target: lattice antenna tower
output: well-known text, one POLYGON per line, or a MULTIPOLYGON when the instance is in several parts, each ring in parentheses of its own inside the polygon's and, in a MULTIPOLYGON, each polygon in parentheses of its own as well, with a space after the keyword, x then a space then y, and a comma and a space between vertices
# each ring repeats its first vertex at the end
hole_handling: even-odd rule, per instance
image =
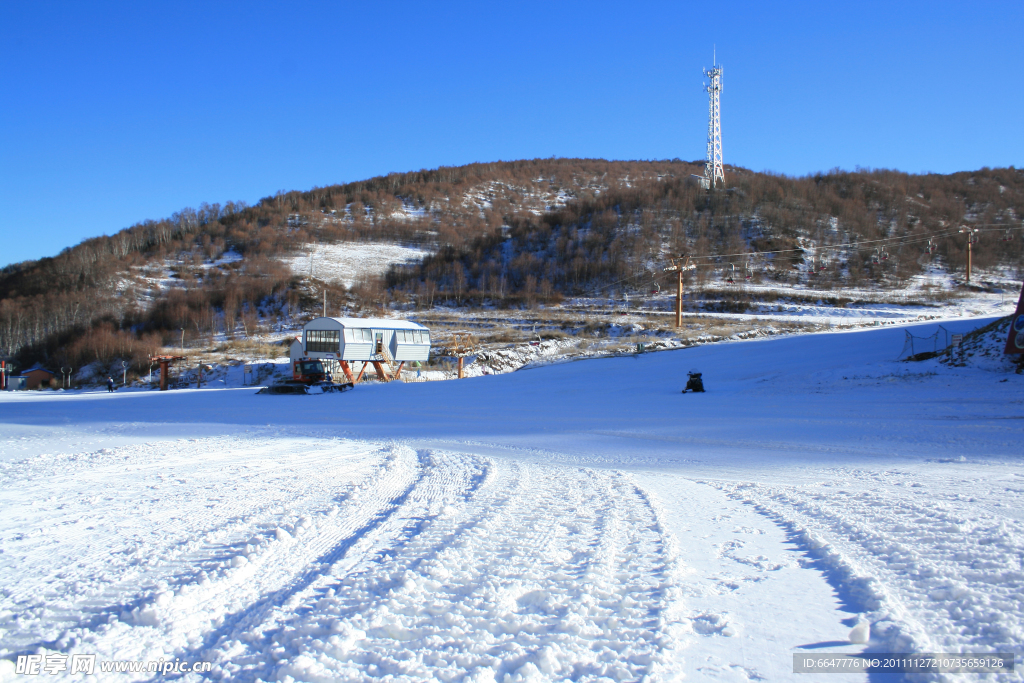
POLYGON ((724 184, 724 170, 722 156, 721 125, 720 120, 720 96, 722 89, 722 66, 716 63, 716 55, 712 57, 714 62, 711 69, 706 69, 702 72, 711 81, 705 84, 705 89, 709 95, 709 114, 706 161, 703 185, 708 188, 714 188, 718 182, 724 184))

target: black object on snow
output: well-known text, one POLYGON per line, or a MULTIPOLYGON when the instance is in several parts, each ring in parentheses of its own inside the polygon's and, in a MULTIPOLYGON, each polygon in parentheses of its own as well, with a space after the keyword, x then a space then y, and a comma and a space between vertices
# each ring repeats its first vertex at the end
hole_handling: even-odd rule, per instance
POLYGON ((702 373, 693 370, 688 373, 688 380, 686 385, 682 392, 685 393, 688 391, 699 392, 703 393, 705 391, 702 379, 702 373))

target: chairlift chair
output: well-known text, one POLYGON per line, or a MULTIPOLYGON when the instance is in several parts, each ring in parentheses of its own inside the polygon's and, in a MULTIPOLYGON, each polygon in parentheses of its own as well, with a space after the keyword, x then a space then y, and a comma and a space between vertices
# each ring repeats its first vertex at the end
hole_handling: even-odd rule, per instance
POLYGON ((1010 228, 1007 228, 1005 232, 1003 237, 1001 238, 1003 242, 1008 242, 1013 240, 1013 236, 1012 232, 1010 228))
POLYGON ((735 264, 730 264, 731 269, 726 280, 727 284, 733 284, 734 282, 735 268, 735 264))
POLYGON ((926 249, 926 253, 930 255, 934 254, 937 250, 937 246, 933 242, 933 238, 928 238, 928 244, 926 249))

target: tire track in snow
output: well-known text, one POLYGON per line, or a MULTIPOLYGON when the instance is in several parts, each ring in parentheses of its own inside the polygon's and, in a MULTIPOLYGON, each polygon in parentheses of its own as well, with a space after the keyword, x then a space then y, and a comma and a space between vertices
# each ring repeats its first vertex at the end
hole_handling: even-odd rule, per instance
MULTIPOLYGON (((295 548, 286 548, 288 554, 280 560, 302 567, 296 576, 276 590, 262 594, 251 606, 227 618, 223 626, 205 635, 204 645, 189 652, 191 659, 202 659, 209 648, 226 643, 258 626, 261 630, 299 603, 299 595, 321 580, 356 564, 382 548, 393 550, 401 545, 402 536, 415 536, 424 521, 408 516, 409 508, 414 506, 413 498, 426 494, 428 500, 442 499, 447 492, 463 490, 472 479, 467 472, 459 472, 433 467, 429 455, 423 452, 414 454, 409 448, 393 449, 409 463, 415 461, 414 472, 404 489, 399 492, 396 486, 385 486, 377 481, 365 487, 367 496, 354 496, 340 517, 348 513, 350 518, 333 529, 321 524, 307 549, 297 553, 295 548)), ((254 569, 260 571, 258 564, 254 569)))
MULTIPOLYGON (((59 651, 94 651, 131 625, 153 620, 150 601, 168 602, 175 592, 214 582, 243 551, 258 552, 269 546, 266 529, 289 528, 295 517, 281 504, 313 514, 343 497, 354 481, 374 470, 373 447, 330 440, 273 442, 259 440, 217 439, 164 442, 146 446, 131 446, 80 457, 47 457, 22 464, 23 479, 43 488, 43 492, 20 507, 51 523, 62 516, 87 515, 89 520, 78 533, 61 532, 59 551, 46 542, 46 535, 27 539, 11 533, 23 524, 15 496, 5 496, 4 506, 15 509, 2 528, 4 564, 21 568, 8 574, 0 601, 0 627, 8 631, 4 645, 25 650, 40 646, 59 651), (80 492, 107 486, 121 498, 95 505, 80 492), (257 546, 247 546, 245 539, 258 541, 257 546), (189 487, 188 479, 201 483, 189 487), (32 560, 32 571, 23 569, 32 560)), ((153 646, 150 639, 141 638, 129 652, 153 646)), ((6 491, 20 491, 16 485, 6 491)))
MULTIPOLYGON (((172 462, 145 467, 153 449, 119 450, 97 459, 113 473, 127 454, 140 479, 110 513, 115 517, 141 504, 127 548, 142 538, 163 539, 146 551, 168 554, 154 563, 119 564, 117 572, 100 573, 92 563, 81 574, 104 586, 90 597, 95 616, 71 623, 84 598, 65 593, 69 623, 48 625, 60 637, 40 638, 44 626, 34 627, 35 645, 66 653, 98 653, 101 659, 157 659, 161 657, 217 661, 213 677, 231 680, 317 678, 317 666, 327 679, 371 680, 389 673, 421 679, 522 680, 667 678, 666 654, 674 645, 672 553, 651 501, 625 474, 580 468, 537 465, 461 454, 390 447, 360 461, 358 483, 331 483, 327 466, 333 442, 326 443, 319 457, 304 456, 316 443, 304 440, 289 467, 283 465, 278 444, 255 440, 270 456, 233 457, 197 465, 228 444, 217 440, 180 443, 172 462), (235 486, 224 506, 205 507, 201 496, 164 495, 158 506, 145 501, 149 484, 181 493, 185 488, 170 484, 190 462, 189 479, 216 472, 235 486), (289 507, 279 504, 290 494, 301 500, 289 507)), ((89 564, 104 558, 99 552, 89 555, 89 564)), ((96 462, 81 467, 100 473, 96 462)))
POLYGON ((245 668, 243 679, 250 680, 255 673, 266 675, 267 663, 277 659, 276 635, 287 628, 286 624, 293 619, 295 610, 312 596, 325 591, 324 587, 337 581, 336 576, 345 576, 355 567, 378 564, 383 559, 405 552, 431 520, 452 504, 470 497, 486 478, 487 466, 467 458, 438 463, 436 456, 426 451, 416 453, 419 472, 414 482, 381 514, 376 515, 369 523, 345 536, 306 575, 305 579, 288 588, 286 600, 283 595, 262 601, 264 608, 218 632, 211 648, 191 654, 194 659, 226 661, 222 672, 234 673, 245 668))
MULTIPOLYGON (((180 544, 191 542, 187 535, 183 539, 179 522, 186 513, 190 523, 186 533, 221 534, 240 519, 261 513, 265 507, 280 505, 276 500, 255 501, 249 496, 230 497, 211 514, 180 507, 184 505, 209 502, 207 495, 199 501, 180 500, 179 492, 171 492, 172 505, 143 507, 151 501, 135 504, 128 512, 118 503, 138 496, 141 489, 173 488, 186 482, 177 477, 208 476, 204 470, 187 465, 188 474, 178 473, 169 478, 160 470, 167 470, 167 462, 152 464, 139 462, 160 454, 168 444, 148 447, 129 447, 78 457, 37 458, 43 466, 31 469, 27 480, 40 482, 30 489, 8 482, 17 497, 30 500, 37 518, 46 516, 47 531, 84 518, 90 525, 72 524, 73 529, 60 529, 61 543, 79 567, 112 566, 120 554, 143 555, 137 546, 149 544, 139 534, 131 538, 120 528, 97 543, 97 527, 124 526, 124 514, 146 519, 144 533, 172 547, 147 548, 151 555, 142 564, 172 563, 180 553, 180 544), (103 496, 75 494, 76 489, 106 487, 110 494, 103 496)), ((8 593, 14 600, 41 593, 60 593, 64 587, 53 573, 42 573, 24 577, 8 593)), ((217 441, 185 447, 175 444, 175 470, 226 444, 217 441)), ((20 530, 4 540, 24 541, 48 533, 24 533, 24 527, 32 524, 12 510, 7 528, 20 530)), ((259 473, 247 475, 238 475, 242 489, 251 488, 245 480, 263 476, 259 473)), ((331 471, 335 476, 354 471, 352 467, 332 466, 331 471)), ((259 448, 245 450, 249 459, 259 455, 259 448)), ((23 552, 31 552, 46 544, 38 542, 23 552)))
MULTIPOLYGON (((281 600, 287 605, 290 594, 314 579, 325 562, 343 550, 345 539, 359 538, 385 521, 416 486, 422 474, 414 452, 407 448, 389 447, 383 467, 355 487, 350 496, 320 515, 304 515, 290 528, 277 525, 272 539, 259 544, 251 551, 237 552, 215 572, 207 574, 197 581, 187 580, 180 582, 176 590, 162 592, 122 617, 117 627, 92 643, 94 648, 111 656, 144 658, 145 651, 194 651, 250 620, 258 621, 263 612, 274 609, 281 600)), ((319 501, 321 507, 334 502, 327 498, 319 501)))
MULTIPOLYGON (((799 486, 708 482, 737 500, 748 502, 789 530, 793 538, 826 566, 834 584, 863 610, 871 624, 869 650, 907 652, 1020 652, 1024 643, 1024 624, 1020 616, 1024 607, 1024 537, 1017 523, 998 518, 972 497, 965 497, 958 491, 959 476, 945 484, 933 481, 922 485, 916 475, 900 471, 878 472, 840 469, 837 480, 799 486)), ((1022 681, 1020 671, 1012 674, 989 674, 991 680, 1022 681)), ((946 675, 920 675, 920 680, 959 680, 946 675)))
POLYGON ((672 643, 673 557, 651 503, 625 474, 543 466, 434 451, 431 455, 435 468, 476 473, 476 485, 443 493, 416 487, 395 519, 417 519, 378 553, 312 584, 269 620, 206 654, 220 664, 214 673, 228 680, 372 680, 389 675, 417 680, 636 680, 652 674, 654 680, 670 675, 661 665, 672 643))

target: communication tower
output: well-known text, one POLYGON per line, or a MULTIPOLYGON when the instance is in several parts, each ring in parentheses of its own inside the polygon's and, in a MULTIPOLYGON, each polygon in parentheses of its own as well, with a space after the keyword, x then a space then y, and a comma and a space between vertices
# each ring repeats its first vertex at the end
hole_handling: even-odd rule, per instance
MULTIPOLYGON (((714 63, 711 69, 706 69, 702 72, 711 81, 705 85, 705 89, 709 94, 709 114, 706 161, 703 182, 704 187, 712 189, 719 183, 724 184, 724 171, 722 157, 722 149, 720 115, 720 96, 722 89, 722 66, 714 63)), ((712 60, 716 62, 716 57, 712 60)))

